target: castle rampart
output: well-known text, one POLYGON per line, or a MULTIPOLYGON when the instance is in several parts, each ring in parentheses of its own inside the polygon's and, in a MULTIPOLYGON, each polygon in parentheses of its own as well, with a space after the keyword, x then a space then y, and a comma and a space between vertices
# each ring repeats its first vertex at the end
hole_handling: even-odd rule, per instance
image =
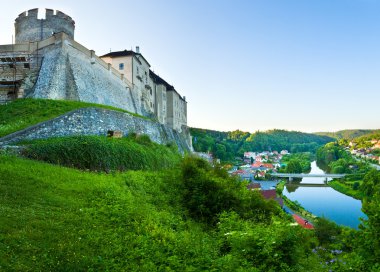
POLYGON ((63 32, 67 34, 71 39, 74 39, 75 22, 71 17, 59 11, 58 10, 54 16, 54 10, 50 9, 46 9, 45 19, 38 19, 38 9, 32 9, 27 12, 22 13, 16 18, 15 25, 15 44, 19 43, 32 42, 40 41, 48 38, 55 33, 63 32))

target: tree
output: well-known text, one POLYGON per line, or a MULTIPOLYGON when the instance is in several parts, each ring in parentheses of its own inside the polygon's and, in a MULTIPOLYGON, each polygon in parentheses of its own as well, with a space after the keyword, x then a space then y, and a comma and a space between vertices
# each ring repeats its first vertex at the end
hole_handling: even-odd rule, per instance
POLYGON ((294 160, 290 160, 286 167, 286 172, 289 173, 302 173, 302 166, 299 160, 295 159, 294 160))
POLYGON ((380 172, 374 169, 372 169, 364 176, 362 186, 361 184, 361 189, 367 197, 372 197, 376 191, 378 191, 380 188, 380 172))

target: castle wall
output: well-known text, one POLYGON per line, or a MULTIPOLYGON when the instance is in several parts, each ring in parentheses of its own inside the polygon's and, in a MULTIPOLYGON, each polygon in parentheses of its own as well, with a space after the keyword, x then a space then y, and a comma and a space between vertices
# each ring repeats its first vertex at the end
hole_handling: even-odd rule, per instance
POLYGON ((167 123, 167 98, 166 89, 165 85, 161 84, 154 84, 155 98, 156 96, 155 102, 156 100, 156 115, 160 123, 165 124, 167 123))
POLYGON ((66 33, 70 38, 74 39, 74 35, 75 23, 73 19, 69 16, 59 11, 58 10, 54 16, 54 11, 50 9, 46 9, 45 19, 38 19, 38 9, 33 9, 28 11, 28 15, 25 11, 19 15, 15 22, 15 44, 19 43, 32 42, 40 41, 51 37, 53 33, 57 33, 62 32, 66 33))
POLYGON ((178 146, 179 151, 183 153, 192 150, 189 131, 181 133, 156 122, 138 117, 133 116, 129 114, 116 111, 97 108, 84 108, 75 110, 56 118, 36 125, 18 132, 11 134, 0 139, 0 146, 9 145, 23 140, 46 139, 44 138, 78 135, 99 135, 106 136, 108 130, 114 130, 122 131, 124 136, 133 132, 139 134, 146 134, 155 142, 161 144, 167 144, 173 142, 178 146))
POLYGON ((39 76, 32 97, 38 98, 76 100, 93 103, 109 105, 123 109, 138 114, 143 114, 138 102, 141 98, 138 93, 132 91, 123 76, 97 57, 93 51, 86 49, 75 42, 65 38, 60 39, 56 38, 55 43, 43 48, 40 53, 44 56, 39 76))

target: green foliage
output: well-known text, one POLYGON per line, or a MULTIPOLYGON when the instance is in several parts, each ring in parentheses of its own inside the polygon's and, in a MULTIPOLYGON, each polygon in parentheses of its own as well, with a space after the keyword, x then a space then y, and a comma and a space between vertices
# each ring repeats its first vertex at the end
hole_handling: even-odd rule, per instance
POLYGON ((211 152, 223 161, 232 161, 236 157, 241 157, 245 151, 256 151, 275 150, 280 151, 284 149, 288 150, 291 152, 315 152, 317 148, 333 140, 332 138, 310 134, 292 131, 278 130, 272 130, 265 132, 261 132, 259 131, 252 134, 238 130, 230 132, 222 132, 195 128, 191 128, 190 132, 193 137, 193 144, 195 151, 202 152, 211 152))
POLYGON ((339 236, 341 233, 341 229, 338 225, 331 221, 323 217, 320 217, 314 224, 315 229, 315 233, 320 243, 320 245, 324 246, 332 243, 337 240, 339 236))
POLYGON ((376 131, 377 130, 367 130, 359 129, 355 130, 345 130, 334 132, 319 132, 314 134, 331 137, 339 140, 342 139, 352 139, 365 135, 370 134, 376 131))
POLYGON ((186 157, 183 161, 181 168, 184 182, 184 205, 188 210, 190 215, 195 219, 212 225, 216 223, 219 215, 224 211, 234 211, 244 218, 257 219, 270 221, 272 215, 279 212, 277 204, 273 201, 265 201, 259 193, 247 190, 246 185, 235 178, 229 177, 226 171, 218 167, 212 167, 203 159, 191 157, 186 157))
POLYGON ((322 147, 318 149, 316 155, 317 159, 317 163, 320 167, 328 172, 340 174, 344 173, 348 174, 352 174, 359 175, 366 173, 370 168, 370 167, 367 163, 359 161, 353 158, 351 154, 344 150, 342 146, 341 146, 336 142, 332 143, 329 143, 322 147))
POLYGON ((92 171, 118 171, 148 169, 149 170, 157 170, 172 167, 178 163, 180 159, 180 154, 172 147, 168 147, 154 143, 145 135, 138 136, 132 135, 133 136, 117 139, 98 136, 74 136, 34 141, 28 144, 22 154, 29 158, 40 160, 55 164, 82 169, 88 169, 92 171))
MULTIPOLYGON (((296 153, 283 156, 282 160, 281 161, 282 163, 287 164, 291 161, 298 161, 298 162, 301 166, 301 172, 286 172, 288 171, 287 166, 284 170, 283 168, 283 172, 290 173, 305 173, 310 172, 311 168, 311 161, 315 160, 314 159, 314 155, 309 152, 304 152, 302 153, 296 153)), ((299 170, 300 169, 296 170, 299 171, 299 170)), ((292 165, 291 168, 293 167, 292 165)))
POLYGON ((371 198, 369 201, 365 201, 363 207, 363 211, 367 214, 368 220, 363 221, 363 230, 364 230, 361 234, 362 249, 363 249, 362 253, 367 261, 372 264, 376 264, 379 269, 380 267, 380 232, 379 234, 380 226, 380 215, 379 211, 380 205, 380 193, 378 189, 375 194, 371 198))
MULTIPOLYGON (((0 105, 0 137, 4 136, 17 131, 47 120, 52 119, 70 111, 81 108, 92 107, 102 108, 124 112, 128 112, 127 111, 109 106, 75 101, 58 100, 36 99, 18 99, 6 105, 0 105)), ((147 118, 131 113, 130 114, 143 118, 147 118)))
POLYGON ((360 185, 360 181, 350 182, 342 180, 334 180, 329 182, 329 186, 335 190, 344 194, 360 200, 364 198, 364 194, 360 189, 359 191, 360 185))
MULTIPOLYGON (((355 148, 369 148, 373 146, 373 145, 371 142, 371 140, 380 140, 380 130, 376 130, 371 133, 354 139, 353 142, 355 146, 355 148)), ((378 153, 378 151, 375 151, 375 153, 378 153)))
POLYGON ((367 197, 372 197, 375 193, 380 191, 380 172, 374 169, 372 169, 364 176, 363 181, 360 188, 364 193, 367 197))
MULTIPOLYGON (((312 233, 306 231, 299 228, 295 228, 282 220, 276 220, 271 224, 257 224, 241 219, 235 212, 224 212, 220 217, 220 221, 218 224, 218 229, 222 243, 221 251, 225 258, 243 260, 251 264, 259 270, 256 271, 300 271, 305 269, 308 271, 317 271, 322 268, 317 262, 315 257, 308 254, 315 243, 312 233)), ((232 265, 230 271, 235 271, 232 265)))
MULTIPOLYGON (((130 171, 122 173, 105 174, 80 171, 39 162, 1 155, 0 160, 0 262, 0 270, 9 271, 222 271, 322 271, 318 258, 309 252, 315 243, 312 233, 290 225, 287 217, 263 216, 262 209, 250 204, 250 200, 269 208, 272 204, 245 190, 242 196, 237 193, 230 192, 241 203, 236 212, 222 211, 216 227, 205 228, 205 223, 199 223, 188 216, 189 211, 183 208, 185 183, 183 176, 191 177, 191 166, 185 174, 179 169, 152 172, 146 171, 130 171)), ((220 181, 225 177, 225 172, 220 169, 215 170, 210 168, 203 162, 196 160, 196 171, 204 171, 220 181)))
POLYGON ((303 169, 302 170, 302 166, 299 160, 295 159, 288 161, 286 168, 285 167, 285 172, 290 173, 302 173, 303 169))
POLYGON ((193 270, 197 271, 213 267, 213 260, 217 259, 218 244, 212 234, 203 231, 199 225, 186 217, 182 204, 182 182, 178 171, 169 170, 158 172, 145 172, 141 171, 110 175, 85 172, 27 160, 1 156, 0 161, 0 242, 0 271, 118 271, 193 270))

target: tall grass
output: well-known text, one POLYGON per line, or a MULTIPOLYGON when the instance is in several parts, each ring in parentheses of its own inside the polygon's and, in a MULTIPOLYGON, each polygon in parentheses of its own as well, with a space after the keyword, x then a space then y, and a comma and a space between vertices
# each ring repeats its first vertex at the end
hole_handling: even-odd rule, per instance
MULTIPOLYGON (((300 228, 289 226, 289 221, 274 217, 272 222, 262 222, 255 220, 244 219, 235 212, 223 211, 216 226, 205 228, 205 224, 192 219, 183 204, 185 183, 183 177, 190 172, 180 168, 157 171, 131 171, 111 174, 87 172, 30 160, 0 155, 0 271, 322 271, 316 256, 310 254, 310 234, 300 228)), ((255 213, 255 209, 248 205, 248 212, 255 213)), ((222 178, 220 174, 209 169, 213 173, 222 178)), ((264 200, 251 199, 255 202, 264 200)))
POLYGON ((144 135, 140 136, 133 135, 129 137, 116 139, 99 136, 76 136, 56 138, 34 141, 29 144, 23 153, 28 158, 45 161, 51 163, 81 169, 87 169, 93 171, 103 171, 148 170, 159 170, 174 167, 179 161, 181 157, 175 148, 157 144, 151 141, 148 136, 144 135))

